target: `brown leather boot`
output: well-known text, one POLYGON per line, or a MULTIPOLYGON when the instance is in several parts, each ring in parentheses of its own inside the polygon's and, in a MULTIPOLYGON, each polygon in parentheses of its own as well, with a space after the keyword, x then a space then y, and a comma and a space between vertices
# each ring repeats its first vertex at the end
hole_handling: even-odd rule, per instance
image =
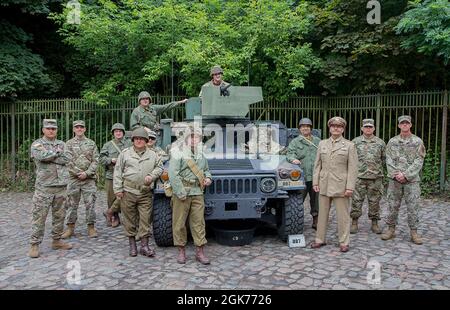
POLYGON ((372 220, 371 231, 376 234, 381 234, 381 230, 378 225, 378 221, 375 219, 372 220))
POLYGON ((417 230, 411 230, 410 233, 411 237, 411 241, 416 244, 418 245, 422 245, 423 243, 422 239, 421 238, 417 233, 417 230))
POLYGON ((395 238, 395 226, 390 226, 392 227, 389 227, 387 231, 386 231, 381 235, 381 239, 384 240, 389 240, 395 238))
POLYGON ((136 257, 137 255, 137 249, 135 237, 129 237, 129 247, 130 247, 129 251, 129 255, 133 257, 136 257))
POLYGON ((351 226, 350 231, 351 234, 356 234, 358 231, 358 219, 354 218, 353 217, 351 226))
POLYGON ((210 264, 210 260, 208 259, 204 253, 203 246, 198 246, 196 249, 196 260, 200 262, 200 263, 204 265, 208 265, 210 264))
POLYGON ((147 237, 141 237, 141 243, 140 254, 147 257, 153 257, 155 256, 155 252, 148 246, 149 240, 149 238, 147 237))
POLYGON ((94 226, 94 224, 88 224, 87 233, 88 231, 88 237, 90 238, 94 238, 98 237, 97 231, 96 230, 94 226))
POLYGON ((55 250, 60 250, 58 249, 64 250, 68 250, 72 249, 72 245, 68 243, 63 242, 61 239, 55 239, 57 240, 53 240, 52 245, 52 249, 55 250))
POLYGON ((177 263, 181 264, 185 264, 186 263, 186 259, 185 248, 184 246, 178 246, 178 252, 177 263))
POLYGON ((37 244, 32 244, 28 254, 30 258, 38 258, 39 256, 39 245, 37 244))
POLYGON ((313 216, 313 220, 312 227, 314 230, 317 230, 318 216, 313 216))
POLYGON ((64 232, 61 236, 62 239, 67 239, 75 235, 74 231, 75 225, 76 224, 67 224, 67 230, 65 231, 64 232))
POLYGON ((108 210, 106 210, 103 214, 105 217, 106 221, 106 225, 109 227, 113 226, 112 225, 112 222, 113 214, 110 210, 109 208, 108 210))
POLYGON ((114 228, 119 226, 120 224, 120 218, 118 213, 113 213, 112 220, 112 227, 114 228))

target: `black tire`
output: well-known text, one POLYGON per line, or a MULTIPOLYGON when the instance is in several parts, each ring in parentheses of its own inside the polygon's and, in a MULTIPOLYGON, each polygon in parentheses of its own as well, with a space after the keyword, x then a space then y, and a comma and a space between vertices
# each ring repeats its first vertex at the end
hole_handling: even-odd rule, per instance
POLYGON ((173 246, 172 220, 172 209, 170 205, 170 198, 168 198, 163 195, 155 195, 153 203, 153 234, 155 241, 158 246, 164 247, 173 246))
POLYGON ((287 241, 288 235, 302 234, 304 225, 304 213, 303 198, 301 192, 289 192, 289 198, 285 199, 284 202, 280 203, 280 219, 278 227, 278 234, 281 240, 287 241))

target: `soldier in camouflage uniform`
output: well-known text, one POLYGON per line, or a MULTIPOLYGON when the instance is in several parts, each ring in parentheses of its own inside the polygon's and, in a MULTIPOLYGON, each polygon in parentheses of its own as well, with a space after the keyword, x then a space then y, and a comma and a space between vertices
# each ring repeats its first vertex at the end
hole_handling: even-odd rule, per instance
POLYGON ((68 151, 71 156, 71 160, 68 164, 69 180, 67 187, 67 196, 68 194, 67 209, 68 213, 66 218, 67 228, 62 237, 65 239, 73 236, 76 222, 79 203, 82 195, 86 210, 86 220, 88 236, 91 238, 97 237, 97 232, 95 228, 95 222, 96 218, 95 209, 96 194, 97 190, 96 185, 96 174, 99 157, 98 149, 94 141, 85 137, 85 122, 81 120, 73 121, 73 129, 75 137, 67 141, 66 145, 68 151))
POLYGON ((411 133, 412 122, 410 116, 404 115, 398 118, 399 127, 401 131, 399 135, 390 139, 386 149, 386 163, 389 181, 387 195, 387 199, 389 206, 389 214, 386 221, 389 229, 380 237, 384 240, 394 239, 395 235, 395 227, 397 223, 398 213, 403 196, 407 207, 408 221, 411 237, 411 241, 416 244, 422 244, 423 242, 417 232, 419 221, 419 201, 421 192, 420 183, 420 175, 426 153, 425 147, 422 140, 418 137, 411 133))
MULTIPOLYGON (((212 79, 204 84, 203 85, 202 87, 216 86, 223 87, 227 86, 230 84, 222 80, 223 75, 223 71, 221 67, 217 65, 216 65, 212 67, 210 71, 210 75, 212 79)), ((200 98, 202 95, 202 91, 200 91, 199 96, 200 98)))
POLYGON ((202 135, 200 129, 191 128, 186 131, 182 139, 183 143, 171 148, 168 176, 173 190, 172 201, 172 220, 174 245, 178 247, 179 251, 177 259, 177 263, 184 264, 186 261, 185 246, 187 242, 187 236, 186 221, 189 220, 189 225, 196 249, 196 258, 200 263, 206 265, 211 263, 204 253, 203 247, 207 243, 205 230, 204 207, 204 200, 203 189, 211 184, 211 175, 209 171, 208 163, 202 151, 201 143, 202 135))
POLYGON ((372 222, 371 231, 377 234, 382 233, 377 223, 380 219, 380 207, 379 203, 383 193, 383 167, 385 160, 385 149, 386 145, 384 141, 374 135, 375 127, 374 119, 363 119, 361 129, 364 134, 352 140, 355 145, 358 155, 358 177, 352 199, 352 208, 350 214, 352 221, 350 233, 355 234, 358 230, 358 220, 362 213, 362 206, 366 195, 368 199, 368 217, 372 222))
POLYGON ((36 166, 36 173, 35 192, 33 198, 31 246, 28 257, 35 258, 39 257, 39 245, 42 241, 44 234, 46 220, 50 207, 52 211, 52 235, 53 239, 52 246, 53 250, 59 249, 70 250, 72 246, 60 240, 63 232, 65 211, 64 204, 66 198, 67 174, 66 164, 69 162, 70 156, 66 151, 65 142, 56 139, 57 133, 57 123, 55 119, 44 119, 42 132, 45 136, 33 142, 31 146, 31 157, 34 161, 36 166))
POLYGON ((162 105, 156 105, 152 104, 152 99, 149 93, 143 90, 138 96, 138 100, 139 106, 134 109, 131 115, 130 120, 130 126, 131 130, 133 130, 140 127, 144 127, 157 133, 157 144, 160 145, 161 141, 159 134, 160 134, 160 126, 157 117, 166 112, 178 106, 179 105, 187 102, 187 99, 166 104, 162 105))
POLYGON ((317 152, 317 149, 320 139, 311 134, 313 125, 311 120, 308 118, 302 118, 299 123, 299 130, 301 134, 296 138, 291 141, 288 147, 287 155, 286 157, 288 161, 294 164, 299 165, 303 168, 305 179, 306 189, 303 193, 303 201, 309 193, 310 199, 310 213, 313 218, 312 228, 317 230, 318 208, 318 194, 313 189, 312 181, 314 164, 317 152))
POLYGON ((150 219, 152 211, 153 189, 154 183, 163 172, 162 162, 155 152, 147 148, 148 134, 143 127, 133 130, 132 135, 133 146, 126 149, 120 153, 114 171, 113 189, 117 199, 121 199, 121 207, 125 232, 129 240, 130 251, 129 256, 137 256, 136 237, 140 238, 141 242, 140 254, 149 257, 153 257, 156 253, 149 247, 150 225, 150 219))
POLYGON ((99 159, 100 163, 105 166, 105 183, 107 195, 107 211, 109 210, 113 211, 104 213, 107 219, 107 226, 117 227, 120 224, 118 212, 120 211, 120 203, 116 202, 116 198, 113 189, 113 175, 115 164, 120 153, 126 148, 131 146, 131 142, 125 135, 125 128, 123 124, 119 123, 115 123, 111 129, 114 138, 104 144, 100 152, 99 159), (115 204, 114 208, 111 207, 115 204))

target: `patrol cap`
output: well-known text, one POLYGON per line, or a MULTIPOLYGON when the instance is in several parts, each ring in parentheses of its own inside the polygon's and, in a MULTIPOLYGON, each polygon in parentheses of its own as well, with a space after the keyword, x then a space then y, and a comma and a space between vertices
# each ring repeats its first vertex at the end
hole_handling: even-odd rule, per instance
POLYGON ((210 75, 213 76, 211 75, 216 74, 220 73, 223 74, 223 71, 221 67, 217 65, 216 65, 212 67, 210 71, 210 75))
POLYGON ((114 123, 116 124, 113 124, 111 128, 111 132, 113 133, 115 129, 122 130, 125 134, 125 128, 123 124, 119 123, 114 123))
POLYGON ((302 118, 299 122, 299 127, 303 125, 308 125, 312 127, 313 125, 312 126, 312 121, 308 118, 302 118))
POLYGON ((155 132, 151 130, 148 131, 148 136, 149 138, 152 137, 156 139, 156 135, 157 136, 155 132))
POLYGON ((337 116, 330 118, 327 124, 329 128, 332 125, 336 125, 346 127, 346 120, 341 117, 337 116))
POLYGON ((134 140, 134 138, 139 137, 145 139, 148 143, 148 139, 149 140, 147 131, 142 127, 138 127, 140 128, 137 128, 132 131, 131 140, 134 140))
POLYGON ((141 91, 138 96, 138 103, 139 103, 141 99, 148 98, 149 98, 150 102, 152 102, 152 98, 148 92, 146 91, 141 91))
POLYGON ((406 121, 410 123, 411 123, 411 117, 408 115, 403 115, 398 118, 398 122, 399 124, 404 121, 406 121))
POLYGON ((44 119, 43 122, 43 128, 58 128, 56 119, 44 119))
POLYGON ((73 122, 73 127, 78 126, 79 126, 85 127, 85 122, 82 120, 77 120, 73 122))
POLYGON ((362 126, 365 127, 375 127, 375 121, 372 119, 364 119, 362 122, 362 126))

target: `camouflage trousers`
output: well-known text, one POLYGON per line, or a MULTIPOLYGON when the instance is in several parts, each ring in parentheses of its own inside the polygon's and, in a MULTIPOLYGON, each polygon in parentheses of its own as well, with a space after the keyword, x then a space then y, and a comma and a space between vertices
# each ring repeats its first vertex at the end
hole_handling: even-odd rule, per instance
POLYGON ((150 227, 152 210, 152 206, 153 196, 152 192, 145 193, 138 195, 128 192, 124 192, 124 195, 120 202, 122 211, 123 219, 123 223, 126 236, 131 237, 135 237, 138 239, 144 237, 151 237, 150 227))
POLYGON ((387 192, 387 200, 389 208, 389 214, 386 220, 387 225, 394 228, 397 224, 398 214, 401 204, 402 197, 403 197, 406 205, 407 211, 408 225, 410 229, 414 230, 418 228, 419 218, 419 202, 421 191, 419 182, 417 182, 402 184, 394 180, 390 180, 387 192))
POLYGON ((83 200, 86 210, 86 224, 94 224, 96 219, 95 208, 96 194, 97 190, 95 180, 91 179, 88 179, 83 181, 75 180, 70 180, 67 189, 67 198, 66 207, 67 211, 66 224, 75 224, 77 220, 78 207, 82 196, 83 196, 83 200))
POLYGON ((368 215, 369 219, 374 220, 380 220, 380 207, 379 203, 382 197, 383 193, 383 178, 371 179, 362 179, 358 178, 356 182, 355 189, 352 198, 352 206, 351 210, 350 215, 352 219, 358 219, 362 214, 362 206, 364 201, 367 195, 368 203, 368 215))
POLYGON ((186 221, 189 220, 189 225, 192 237, 196 246, 201 246, 207 243, 206 236, 204 212, 205 207, 204 204, 204 195, 187 196, 186 200, 181 200, 173 194, 171 201, 172 209, 172 227, 174 243, 175 246, 185 246, 187 242, 187 234, 186 221))
POLYGON ((46 220, 50 207, 52 211, 52 236, 54 240, 60 239, 63 232, 65 211, 64 204, 66 197, 66 186, 58 186, 54 187, 36 188, 34 195, 32 199, 33 203, 32 216, 32 223, 31 244, 40 244, 43 239, 46 220))

